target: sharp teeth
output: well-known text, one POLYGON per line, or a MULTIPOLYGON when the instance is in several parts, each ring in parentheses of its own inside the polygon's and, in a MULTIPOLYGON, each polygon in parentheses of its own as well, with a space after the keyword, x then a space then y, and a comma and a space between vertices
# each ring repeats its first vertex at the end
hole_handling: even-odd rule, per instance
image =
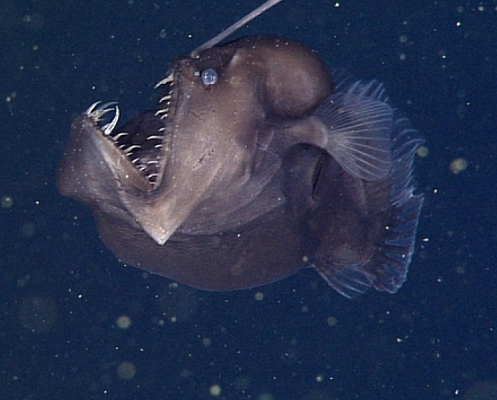
POLYGON ((171 73, 162 80, 156 84, 155 88, 157 88, 162 85, 164 85, 170 83, 174 81, 174 73, 171 73))
MULTIPOLYGON (((155 114, 155 116, 160 116, 162 120, 163 119, 167 119, 169 114, 169 109, 167 106, 166 108, 158 110, 155 114)), ((169 106, 169 103, 168 104, 169 106)))
POLYGON ((86 115, 92 119, 97 123, 99 123, 103 117, 103 116, 112 111, 116 112, 115 113, 114 118, 108 123, 101 127, 104 135, 109 136, 115 128, 119 120, 120 112, 118 107, 115 102, 111 102, 101 105, 101 101, 93 103, 85 112, 85 116, 86 115))
POLYGON ((116 104, 115 109, 115 113, 114 117, 111 122, 107 124, 102 128, 104 133, 106 136, 110 135, 115 128, 117 124, 119 119, 120 113, 118 106, 116 104))
POLYGON ((126 132, 121 132, 111 138, 116 142, 118 142, 120 138, 125 137, 123 136, 127 136, 130 134, 126 132))
MULTIPOLYGON (((102 104, 100 101, 92 104, 84 113, 86 117, 91 119, 94 123, 100 127, 100 132, 106 137, 113 142, 116 147, 122 151, 122 152, 135 167, 139 171, 141 171, 153 188, 159 174, 160 160, 148 160, 145 165, 140 158, 141 144, 133 144, 133 137, 127 137, 137 134, 146 134, 146 132, 135 132, 131 134, 128 132, 118 132, 114 133, 120 118, 120 110, 116 102, 111 102, 102 104), (112 120, 108 123, 109 117, 104 118, 106 123, 101 121, 109 112, 115 112, 112 120)), ((157 150, 161 148, 164 135, 165 128, 162 126, 156 134, 145 138, 153 143, 147 144, 147 151, 156 150, 155 157, 159 157, 157 150)), ((156 113, 162 117, 167 116, 167 109, 156 113)), ((174 79, 171 74, 162 82, 167 83, 174 79)), ((147 154, 147 158, 155 156, 147 154)), ((171 96, 166 96, 165 101, 167 100, 171 96)))
POLYGON ((142 147, 138 145, 132 145, 128 147, 127 147, 125 151, 126 154, 128 155, 132 154, 133 151, 142 147))
POLYGON ((87 115, 91 115, 97 107, 101 102, 102 101, 98 101, 94 103, 85 111, 86 116, 87 115))
POLYGON ((117 104, 117 102, 107 102, 99 107, 99 111, 100 110, 106 113, 113 110, 113 106, 117 104))

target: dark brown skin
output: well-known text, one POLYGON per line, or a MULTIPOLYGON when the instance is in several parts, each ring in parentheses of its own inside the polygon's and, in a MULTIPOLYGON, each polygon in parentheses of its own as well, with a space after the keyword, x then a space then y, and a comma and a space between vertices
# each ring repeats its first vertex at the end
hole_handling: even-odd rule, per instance
POLYGON ((272 36, 244 38, 224 46, 205 50, 196 58, 181 58, 172 65, 170 78, 163 81, 165 92, 157 109, 146 112, 107 135, 95 111, 84 114, 73 123, 58 182, 61 193, 89 205, 94 212, 102 240, 122 261, 195 287, 210 290, 230 290, 250 288, 282 279, 312 265, 339 292, 350 297, 371 287, 394 293, 404 281, 412 253, 422 197, 412 195, 411 171, 414 152, 420 141, 406 130, 393 127, 399 121, 382 94, 361 86, 348 97, 335 92, 333 81, 325 66, 312 50, 290 40, 272 36), (212 70, 218 75, 211 85, 208 79, 212 70), (110 140, 122 132, 128 133, 122 138, 110 140), (139 163, 146 165, 145 172, 136 168, 139 163), (131 151, 130 144, 139 144, 139 148, 131 151), (359 137, 349 142, 349 133, 359 137))

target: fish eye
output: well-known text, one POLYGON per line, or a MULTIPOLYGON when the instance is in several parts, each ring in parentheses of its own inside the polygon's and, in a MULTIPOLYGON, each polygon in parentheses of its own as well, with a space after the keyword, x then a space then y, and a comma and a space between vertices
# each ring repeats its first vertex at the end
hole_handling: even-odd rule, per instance
POLYGON ((203 69, 201 76, 202 82, 205 86, 212 85, 216 83, 218 79, 218 75, 216 71, 212 68, 208 68, 204 70, 203 69))

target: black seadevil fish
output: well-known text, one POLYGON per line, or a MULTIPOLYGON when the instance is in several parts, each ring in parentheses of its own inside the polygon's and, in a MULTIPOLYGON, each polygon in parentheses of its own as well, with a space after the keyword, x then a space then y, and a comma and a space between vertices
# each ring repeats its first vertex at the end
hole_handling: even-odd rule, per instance
POLYGON ((75 198, 92 207, 103 242, 124 262, 198 288, 210 290, 231 290, 249 288, 279 280, 307 267, 314 267, 331 286, 349 298, 372 287, 382 291, 395 292, 403 284, 412 256, 422 197, 413 194, 412 167, 415 152, 421 141, 407 119, 400 116, 390 104, 382 85, 377 82, 350 82, 339 76, 335 81, 314 52, 296 42, 276 36, 244 37, 221 47, 204 46, 190 56, 175 60, 168 75, 160 84, 163 94, 157 106, 117 128, 119 113, 118 106, 94 104, 73 123, 58 182, 62 194, 75 198), (111 111, 115 113, 112 121, 103 117, 111 111))

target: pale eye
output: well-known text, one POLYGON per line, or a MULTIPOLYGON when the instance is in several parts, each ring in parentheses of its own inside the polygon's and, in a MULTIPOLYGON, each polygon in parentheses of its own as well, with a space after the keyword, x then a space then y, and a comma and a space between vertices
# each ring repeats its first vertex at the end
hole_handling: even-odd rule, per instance
POLYGON ((202 83, 207 86, 212 85, 216 83, 218 79, 218 75, 216 71, 212 68, 208 68, 203 71, 201 75, 202 83))

